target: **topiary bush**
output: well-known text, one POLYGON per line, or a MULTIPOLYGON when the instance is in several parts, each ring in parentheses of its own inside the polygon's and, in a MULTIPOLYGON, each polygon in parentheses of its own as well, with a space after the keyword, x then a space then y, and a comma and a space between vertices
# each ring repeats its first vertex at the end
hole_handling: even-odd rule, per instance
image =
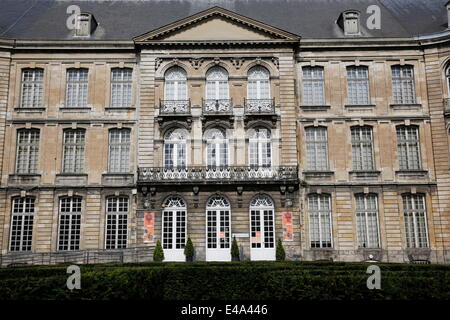
POLYGON ((156 244, 156 246, 153 253, 153 261, 157 262, 161 262, 165 259, 164 254, 164 253, 160 240, 158 240, 156 244))
POLYGON ((234 236, 233 239, 231 249, 231 253, 232 261, 239 261, 240 259, 240 254, 236 239, 234 236))
POLYGON ((276 260, 279 261, 285 261, 285 251, 283 246, 282 243, 281 239, 278 239, 278 240, 276 248, 276 260))
POLYGON ((192 262, 194 258, 195 250, 191 239, 189 238, 188 237, 184 250, 184 254, 186 257, 186 261, 192 262))

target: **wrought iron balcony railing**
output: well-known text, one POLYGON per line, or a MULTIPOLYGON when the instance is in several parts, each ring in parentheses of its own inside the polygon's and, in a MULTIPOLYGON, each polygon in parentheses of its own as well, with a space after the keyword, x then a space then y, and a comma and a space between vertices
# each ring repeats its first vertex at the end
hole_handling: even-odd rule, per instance
POLYGON ((190 115, 191 111, 190 110, 190 100, 160 100, 160 115, 190 115))
POLYGON ((203 99, 203 114, 231 114, 232 112, 232 100, 230 99, 203 99))
POLYGON ((216 181, 225 182, 251 182, 266 181, 273 182, 298 181, 298 172, 296 166, 263 167, 233 166, 226 167, 177 167, 173 168, 155 167, 138 168, 138 182, 145 183, 166 182, 175 183, 173 182, 186 183, 195 183, 216 181))
POLYGON ((444 99, 444 114, 450 116, 450 99, 448 98, 446 99, 444 99))
POLYGON ((273 99, 244 99, 245 110, 245 114, 274 114, 275 112, 275 100, 273 99))

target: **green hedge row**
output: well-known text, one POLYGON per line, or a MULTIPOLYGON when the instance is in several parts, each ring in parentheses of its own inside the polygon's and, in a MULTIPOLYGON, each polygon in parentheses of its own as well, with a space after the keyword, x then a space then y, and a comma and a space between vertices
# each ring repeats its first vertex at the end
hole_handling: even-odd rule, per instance
POLYGON ((365 273, 369 264, 357 263, 253 262, 218 263, 200 263, 162 263, 89 265, 81 266, 81 289, 71 291, 66 288, 66 266, 46 266, 7 268, 0 269, 0 299, 153 299, 186 300, 212 299, 225 300, 358 300, 391 300, 450 299, 449 266, 431 265, 377 264, 381 269, 381 290, 370 290, 365 286, 369 275, 365 273))

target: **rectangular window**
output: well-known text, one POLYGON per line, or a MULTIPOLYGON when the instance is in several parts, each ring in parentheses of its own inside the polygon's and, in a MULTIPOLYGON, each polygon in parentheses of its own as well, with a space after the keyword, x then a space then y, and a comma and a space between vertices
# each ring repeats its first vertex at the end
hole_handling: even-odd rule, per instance
POLYGON ((83 173, 84 169, 84 162, 85 140, 85 131, 81 129, 72 129, 64 131, 64 145, 63 168, 63 173, 83 173))
POLYGON ((413 66, 393 66, 392 69, 393 93, 393 99, 395 104, 414 104, 416 99, 415 95, 414 76, 413 66))
POLYGON ((308 201, 310 225, 310 240, 311 248, 331 248, 332 246, 331 212, 331 201, 330 196, 326 195, 313 194, 308 196, 308 201))
POLYGON ((16 172, 19 174, 33 174, 37 172, 38 159, 39 145, 39 138, 40 132, 36 129, 24 129, 18 131, 17 140, 16 163, 16 172))
POLYGON ((373 149, 373 141, 372 128, 367 126, 362 127, 355 127, 351 128, 352 152, 353 166, 353 170, 358 171, 367 171, 374 170, 373 149))
POLYGON ((111 129, 109 135, 109 172, 120 173, 129 172, 130 158, 130 129, 111 129))
POLYGON ((356 218, 357 222, 358 242, 358 248, 379 248, 380 244, 379 243, 378 217, 377 196, 371 194, 367 195, 361 194, 363 195, 356 195, 356 218))
POLYGON ((369 79, 368 68, 364 66, 352 66, 347 68, 348 95, 348 100, 350 105, 368 105, 370 100, 369 95, 369 79))
POLYGON ((66 104, 66 107, 81 108, 87 107, 88 95, 88 69, 82 69, 68 69, 67 74, 66 104))
POLYGON ((32 247, 33 222, 34 218, 35 204, 35 199, 31 197, 27 197, 23 198, 14 198, 12 202, 12 219, 11 223, 10 246, 10 251, 31 251, 32 247))
POLYGON ((26 108, 33 108, 42 107, 43 89, 43 79, 44 73, 43 69, 36 68, 38 69, 22 69, 22 84, 21 103, 21 107, 26 108))
POLYGON ((108 197, 107 200, 106 227, 106 242, 105 249, 121 249, 127 247, 128 229, 128 216, 129 206, 128 197, 108 197))
POLYGON ((324 80, 324 71, 322 67, 303 67, 303 105, 325 105, 324 80))
POLYGON ((411 194, 403 196, 403 205, 405 225, 406 239, 408 248, 428 248, 428 238, 426 216, 425 197, 422 195, 414 195, 411 194))
POLYGON ((126 68, 116 68, 111 70, 111 107, 118 108, 131 107, 132 101, 132 69, 126 68))
POLYGON ((80 229, 81 223, 82 201, 82 197, 69 197, 60 199, 60 206, 59 211, 60 215, 59 228, 59 235, 58 250, 80 250, 80 229))
POLYGON ((309 127, 305 129, 306 135, 306 142, 307 164, 307 169, 311 171, 321 171, 328 170, 328 163, 327 140, 327 129, 323 127, 309 127))
POLYGON ((418 127, 414 126, 397 126, 397 140, 398 150, 399 164, 400 170, 419 170, 421 167, 420 155, 419 136, 419 132, 418 127))

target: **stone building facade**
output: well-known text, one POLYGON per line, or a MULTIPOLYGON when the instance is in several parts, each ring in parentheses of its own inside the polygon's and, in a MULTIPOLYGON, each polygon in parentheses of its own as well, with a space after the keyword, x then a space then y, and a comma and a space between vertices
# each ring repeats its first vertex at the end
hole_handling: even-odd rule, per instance
MULTIPOLYGON (((1 174, 0 203, 0 246, 3 259, 41 254, 80 254, 91 251, 120 252, 139 248, 151 254, 157 240, 161 240, 167 261, 184 261, 183 248, 188 237, 193 240, 197 260, 230 261, 231 239, 236 238, 244 260, 274 260, 276 243, 281 240, 289 260, 315 260, 449 263, 450 181, 449 32, 439 19, 446 18, 445 2, 432 1, 441 12, 432 31, 397 30, 395 24, 411 18, 396 11, 382 12, 383 21, 393 30, 372 31, 366 25, 365 2, 337 1, 328 13, 331 32, 322 35, 281 25, 284 17, 262 19, 250 18, 237 2, 233 8, 191 6, 194 14, 172 11, 179 19, 165 17, 150 29, 122 31, 122 21, 134 19, 126 13, 153 12, 153 0, 106 8, 99 3, 77 3, 84 10, 75 16, 79 26, 71 31, 65 27, 67 4, 47 5, 44 12, 55 14, 66 30, 46 36, 38 32, 46 27, 45 13, 34 21, 35 33, 21 33, 20 23, 2 32, 0 44, 0 152, 1 174), (121 20, 107 20, 105 10, 121 12, 121 20)), ((308 4, 308 0, 294 1, 298 10, 308 4)))

